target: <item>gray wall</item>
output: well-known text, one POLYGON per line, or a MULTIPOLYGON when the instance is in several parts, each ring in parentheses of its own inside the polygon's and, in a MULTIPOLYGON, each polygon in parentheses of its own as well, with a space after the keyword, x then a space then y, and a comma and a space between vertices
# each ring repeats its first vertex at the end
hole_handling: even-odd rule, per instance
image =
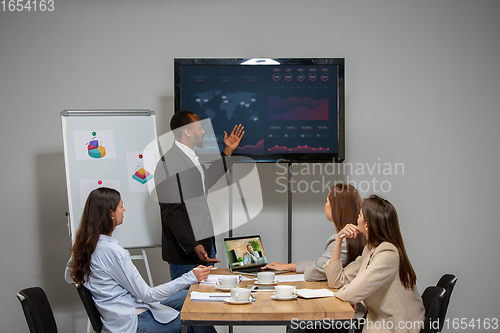
MULTIPOLYGON (((164 133, 173 111, 173 57, 346 57, 346 162, 355 168, 332 176, 325 170, 309 176, 305 164, 293 168, 306 174, 296 176, 304 191, 294 196, 294 260, 311 258, 320 253, 324 242, 334 230, 324 217, 323 206, 327 192, 318 187, 306 189, 315 180, 349 180, 362 189, 362 197, 377 191, 394 203, 398 211, 407 251, 417 273, 420 292, 448 271, 460 277, 449 310, 450 318, 497 318, 500 305, 500 290, 494 286, 499 273, 497 236, 500 230, 496 211, 500 182, 496 170, 499 164, 497 127, 500 122, 500 67, 498 63, 500 23, 500 1, 435 1, 342 1, 338 0, 318 1, 108 1, 56 1, 54 12, 0 12, 0 155, 2 159, 0 212, 1 216, 0 248, 0 321, 5 332, 27 332, 27 327, 15 294, 22 288, 39 285, 48 293, 61 332, 84 332, 87 320, 75 291, 63 281, 62 274, 70 246, 65 215, 67 203, 61 130, 59 111, 70 108, 148 108, 157 111, 158 134, 164 133), (384 191, 373 186, 373 180, 384 183, 384 191), (404 169, 395 174, 394 166, 402 162, 404 169), (371 175, 366 165, 376 168, 371 175)), ((266 240, 268 258, 285 261, 286 197, 277 181, 283 169, 272 164, 259 166, 265 201, 264 210, 255 220, 237 229, 236 234, 261 233, 266 240)), ((155 282, 168 281, 167 265, 162 262, 158 249, 149 250, 155 282)))

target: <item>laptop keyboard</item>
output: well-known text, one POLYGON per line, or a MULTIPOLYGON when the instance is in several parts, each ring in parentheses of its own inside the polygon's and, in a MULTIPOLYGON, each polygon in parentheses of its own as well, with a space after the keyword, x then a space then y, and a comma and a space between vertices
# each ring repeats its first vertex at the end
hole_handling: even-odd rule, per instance
MULTIPOLYGON (((239 269, 238 268, 238 272, 243 272, 252 273, 259 272, 263 271, 260 266, 258 267, 251 267, 239 269)), ((267 270, 266 268, 265 270, 267 270)))

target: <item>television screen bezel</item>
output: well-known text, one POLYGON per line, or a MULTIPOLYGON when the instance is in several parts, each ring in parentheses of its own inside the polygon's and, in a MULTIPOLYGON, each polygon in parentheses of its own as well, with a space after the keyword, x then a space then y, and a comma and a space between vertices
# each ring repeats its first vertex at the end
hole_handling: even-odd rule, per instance
POLYGON ((309 65, 334 65, 338 66, 337 88, 338 94, 337 98, 338 104, 338 109, 337 126, 338 153, 296 154, 248 154, 247 156, 256 162, 273 162, 296 163, 300 162, 305 163, 325 163, 329 162, 340 163, 344 161, 345 155, 345 58, 258 58, 260 62, 253 64, 247 64, 255 58, 174 58, 174 112, 181 112, 181 67, 184 66, 241 66, 250 66, 254 65, 263 66, 309 65), (261 59, 265 60, 271 64, 264 63, 261 59))

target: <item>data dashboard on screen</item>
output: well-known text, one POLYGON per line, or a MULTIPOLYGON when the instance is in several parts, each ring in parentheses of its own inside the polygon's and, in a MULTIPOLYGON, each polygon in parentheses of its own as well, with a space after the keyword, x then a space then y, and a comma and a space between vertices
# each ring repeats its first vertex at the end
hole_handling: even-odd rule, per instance
POLYGON ((224 147, 223 141, 224 131, 229 133, 234 126, 241 123, 245 126, 245 135, 234 154, 249 157, 256 161, 267 162, 279 161, 288 162, 300 161, 305 162, 342 162, 344 157, 344 58, 281 58, 277 59, 175 59, 175 111, 188 110, 193 112, 203 119, 210 118, 217 143, 221 152, 224 147))

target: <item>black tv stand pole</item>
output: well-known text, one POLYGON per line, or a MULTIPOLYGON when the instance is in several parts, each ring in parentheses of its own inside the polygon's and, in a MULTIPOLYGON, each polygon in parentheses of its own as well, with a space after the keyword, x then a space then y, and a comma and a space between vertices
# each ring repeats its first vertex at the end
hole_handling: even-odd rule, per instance
POLYGON ((288 263, 292 263, 292 164, 290 161, 288 164, 288 196, 287 200, 288 208, 287 218, 288 232, 287 231, 288 237, 288 263))
POLYGON ((232 187, 231 185, 233 180, 233 170, 231 166, 228 171, 228 175, 229 193, 229 232, 228 237, 233 237, 233 202, 232 198, 233 194, 232 187))
MULTIPOLYGON (((288 249, 287 257, 288 263, 292 263, 292 206, 292 163, 288 161, 288 182, 287 205, 287 251, 288 249)), ((232 186, 229 186, 229 229, 228 236, 233 238, 233 218, 232 199, 233 195, 232 186)), ((233 178, 233 171, 231 167, 227 174, 227 178, 228 184, 232 184, 233 178)), ((248 213, 247 214, 247 218, 249 218, 248 213)), ((241 189, 239 193, 241 194, 241 189)))

